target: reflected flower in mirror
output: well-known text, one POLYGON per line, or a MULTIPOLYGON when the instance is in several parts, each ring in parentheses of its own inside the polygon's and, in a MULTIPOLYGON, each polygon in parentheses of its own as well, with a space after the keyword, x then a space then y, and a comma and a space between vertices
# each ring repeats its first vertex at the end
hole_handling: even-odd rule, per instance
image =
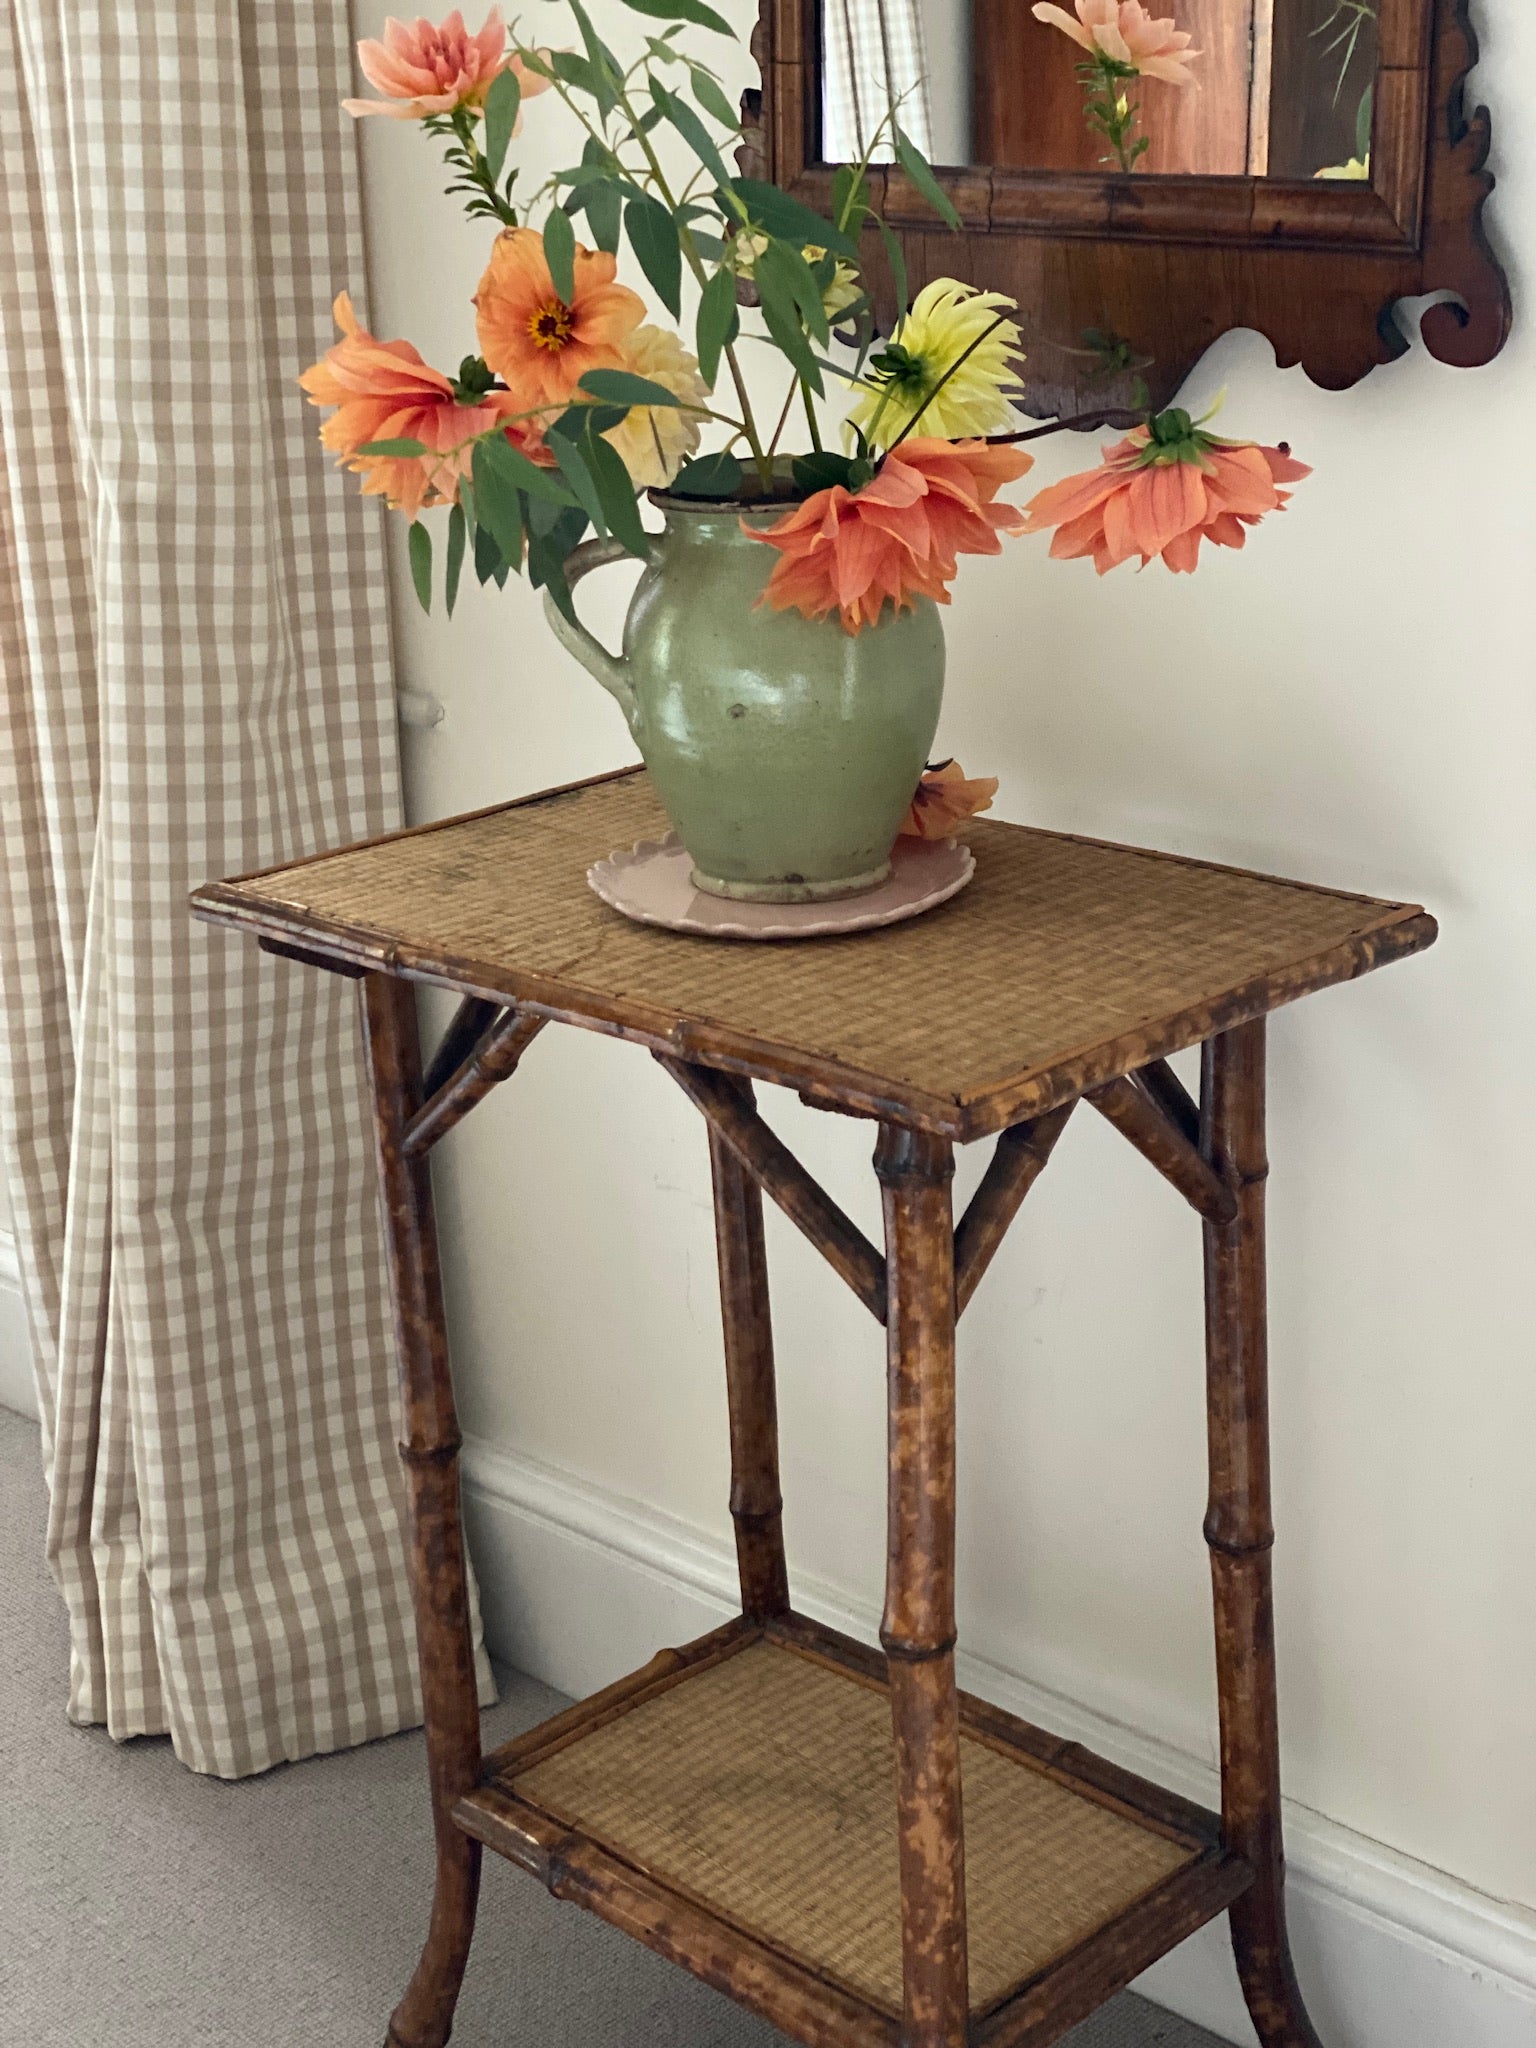
POLYGON ((1189 47, 1193 39, 1170 18, 1153 20, 1139 0, 1076 0, 1076 18, 1061 6, 1042 0, 1031 9, 1037 20, 1060 29, 1089 54, 1090 61, 1078 66, 1088 127, 1106 141, 1111 153, 1102 160, 1129 174, 1150 145, 1150 138, 1136 133, 1140 117, 1140 104, 1128 98, 1128 82, 1144 76, 1180 87, 1197 84, 1188 67, 1202 53, 1189 47))

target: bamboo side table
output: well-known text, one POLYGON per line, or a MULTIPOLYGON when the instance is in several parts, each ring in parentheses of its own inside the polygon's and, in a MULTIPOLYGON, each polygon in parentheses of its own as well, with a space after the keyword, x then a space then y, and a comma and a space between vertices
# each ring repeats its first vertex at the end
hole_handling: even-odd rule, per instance
POLYGON ((793 946, 717 944, 627 924, 587 890, 585 866, 665 825, 643 774, 633 771, 198 892, 194 908, 288 956, 361 980, 395 1306, 438 1878, 425 1952, 388 2029, 392 2048, 443 2048, 473 1933, 483 1844, 816 2048, 1044 2048, 1211 1917, 1228 1910, 1240 1976, 1263 2048, 1320 2048, 1295 1981, 1286 1935, 1271 1592, 1264 1257, 1264 1018, 1276 1006, 1430 945, 1437 929, 1424 911, 1175 858, 982 821, 970 827, 978 878, 940 912, 881 934, 793 946), (483 1758, 466 1591, 455 1418, 427 1159, 432 1146, 502 1079, 551 1020, 646 1045, 706 1117, 714 1182, 742 1612, 737 1619, 483 1758), (955 1325, 1080 1100, 1112 1122, 1196 1209, 1204 1225, 1210 1465, 1209 1514, 1221 1719, 1222 1812, 1212 1815, 955 1689, 955 1325), (772 1343, 762 1224, 762 1193, 777 1201, 888 1331, 890 1545, 880 1653, 793 1612, 782 1537, 772 1343), (752 1081, 790 1085, 818 1107, 875 1120, 886 1247, 870 1244, 758 1117, 752 1081), (455 989, 461 1007, 424 1073, 418 1045, 414 982, 455 989), (952 1146, 994 1134, 996 1150, 958 1229, 951 1214, 952 1146), (1204 1046, 1198 1107, 1165 1062, 1170 1053, 1204 1046))

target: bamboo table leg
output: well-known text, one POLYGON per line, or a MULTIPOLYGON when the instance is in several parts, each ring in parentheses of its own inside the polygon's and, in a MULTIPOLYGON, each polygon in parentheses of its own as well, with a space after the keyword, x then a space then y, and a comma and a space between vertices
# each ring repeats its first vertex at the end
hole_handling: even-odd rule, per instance
POLYGON ((1271 1563, 1272 1544, 1268 1417, 1264 1221, 1265 1027, 1263 1018, 1211 1039, 1203 1049, 1202 1150, 1238 1196, 1235 1220, 1205 1225, 1210 1495, 1205 1532, 1212 1563, 1220 1702, 1224 1826, 1227 1842, 1253 1866, 1257 1881, 1231 1907, 1233 1945, 1245 1997, 1263 2048, 1321 2048, 1296 1981, 1286 1928, 1271 1563))
POLYGON ((954 1162, 948 1141, 900 1126, 883 1125, 876 1151, 876 1169, 883 1186, 888 1276, 889 1484, 887 1594, 880 1638, 888 1660, 896 1758, 904 1979, 903 2048, 963 2048, 969 2027, 968 1962, 958 1711, 954 1669, 954 1591, 956 1486, 954 1254, 950 1188, 954 1162))
MULTIPOLYGON (((743 1613, 756 1621, 787 1613, 790 1604, 782 1524, 774 1361, 761 1190, 711 1125, 710 1146, 730 1422, 732 1469, 731 1510, 735 1528, 743 1613)), ((749 1109, 753 1101, 749 1082, 739 1085, 749 1109)))
POLYGON ((443 2048, 449 2037, 474 1926, 482 1850, 451 1819, 452 1804, 477 1781, 480 1758, 479 1711, 459 1498, 458 1459, 460 1440, 448 1361, 440 1268, 426 1155, 408 1161, 403 1148, 404 1128, 423 1098, 414 989, 409 983, 373 973, 364 980, 364 1003, 381 1188, 396 1322, 402 1413, 401 1447, 411 1520, 411 1565, 436 1845, 436 1882, 429 1932, 418 1968, 389 2025, 386 2048, 443 2048))

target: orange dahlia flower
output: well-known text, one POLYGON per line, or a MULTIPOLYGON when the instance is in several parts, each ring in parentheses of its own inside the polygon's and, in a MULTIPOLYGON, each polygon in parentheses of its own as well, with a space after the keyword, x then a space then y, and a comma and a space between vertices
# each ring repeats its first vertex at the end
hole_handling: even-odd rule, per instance
MULTIPOLYGON (((413 345, 403 340, 379 341, 358 323, 349 295, 342 293, 332 309, 343 338, 297 380, 314 405, 337 408, 321 427, 321 443, 337 455, 341 466, 363 475, 363 492, 384 496, 391 506, 411 513, 456 501, 461 477, 470 473, 472 441, 517 408, 508 393, 492 392, 473 404, 460 403, 450 378, 427 364, 413 345), (358 452, 374 442, 414 440, 430 452, 420 456, 369 456, 358 452)), ((540 436, 525 422, 511 422, 506 431, 530 456, 541 457, 540 436)))
POLYGON ((527 228, 509 228, 498 237, 475 299, 481 351, 488 366, 504 379, 521 410, 567 404, 588 370, 623 367, 628 341, 645 316, 644 303, 636 293, 616 282, 616 256, 576 246, 573 301, 567 305, 556 294, 539 233, 527 228))
POLYGON ((546 90, 551 80, 525 70, 519 57, 506 53, 506 28, 499 7, 493 7, 480 31, 472 36, 457 8, 436 27, 422 18, 408 24, 392 18, 386 22, 382 41, 370 39, 358 43, 359 64, 369 82, 386 97, 379 100, 347 99, 343 109, 355 117, 378 115, 403 121, 482 105, 495 78, 508 67, 517 72, 525 98, 546 90))
POLYGON ((887 456, 875 478, 854 493, 838 484, 815 494, 769 528, 746 530, 781 553, 760 602, 820 619, 836 609, 845 632, 854 633, 877 622, 888 598, 896 611, 911 608, 919 596, 946 604, 960 554, 997 554, 1001 549, 999 534, 1023 532, 1023 515, 1015 506, 994 503, 997 491, 1031 469, 1034 458, 1014 448, 926 437, 909 439, 887 456))
POLYGON ((1202 53, 1189 47, 1193 37, 1177 29, 1174 19, 1153 20, 1139 0, 1076 0, 1076 19, 1061 6, 1043 0, 1031 10, 1039 21, 1058 27, 1092 56, 1102 55, 1141 74, 1179 86, 1195 83, 1187 66, 1202 53))
POLYGON ((1151 428, 1140 427, 1105 453, 1105 461, 1094 470, 1070 477, 1038 494, 1026 508, 1026 532, 1056 529, 1050 552, 1057 559, 1092 555, 1099 575, 1137 555, 1144 566, 1159 555, 1170 570, 1189 574, 1197 567, 1202 540, 1233 548, 1244 547, 1247 529, 1287 504, 1291 493, 1278 487, 1310 476, 1311 468, 1293 459, 1287 446, 1269 447, 1221 440, 1194 430, 1185 413, 1163 413, 1151 428))
POLYGON ((967 779, 957 761, 949 760, 925 771, 898 835, 933 841, 949 838, 964 820, 990 808, 999 786, 997 777, 967 779))

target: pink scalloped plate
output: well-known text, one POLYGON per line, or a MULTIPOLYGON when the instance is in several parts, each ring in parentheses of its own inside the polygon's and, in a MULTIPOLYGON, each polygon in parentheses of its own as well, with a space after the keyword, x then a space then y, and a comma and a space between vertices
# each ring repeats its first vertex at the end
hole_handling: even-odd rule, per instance
POLYGON ((855 897, 806 904, 754 903, 708 895, 692 885, 692 860, 674 833, 659 841, 639 841, 631 851, 618 850, 588 870, 588 884, 607 905, 636 921, 702 937, 747 940, 803 939, 873 930, 911 919, 947 901, 965 887, 976 870, 970 849, 952 839, 943 841, 898 840, 892 854, 892 873, 883 884, 855 897))

